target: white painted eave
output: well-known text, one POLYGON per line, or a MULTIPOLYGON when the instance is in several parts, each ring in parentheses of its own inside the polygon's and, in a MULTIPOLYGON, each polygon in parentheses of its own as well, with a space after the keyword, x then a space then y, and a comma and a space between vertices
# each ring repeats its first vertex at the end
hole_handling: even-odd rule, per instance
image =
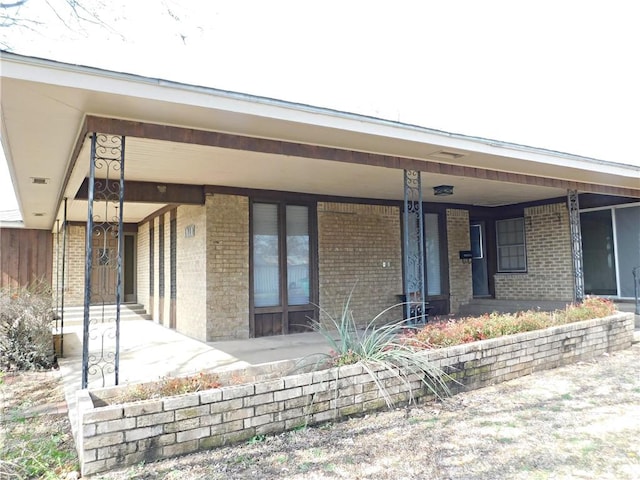
MULTIPOLYGON (((199 108, 209 108, 221 111, 338 130, 436 145, 446 148, 472 151, 553 165, 560 163, 566 167, 599 171, 609 174, 640 177, 640 167, 545 149, 453 133, 361 115, 302 104, 159 79, 83 66, 69 64, 2 52, 2 77, 34 81, 44 81, 49 84, 78 89, 124 96, 199 108)), ((100 115, 100 112, 86 112, 90 114, 100 115)), ((126 114, 120 118, 131 118, 126 114)))
MULTIPOLYGON (((0 52, 0 96, 7 90, 8 98, 0 97, 3 145, 25 223, 31 228, 51 228, 59 205, 54 205, 46 218, 34 218, 30 212, 43 210, 48 205, 74 192, 63 192, 65 178, 71 176, 76 187, 86 174, 88 163, 72 165, 72 152, 86 115, 123 119, 338 148, 516 173, 619 187, 640 189, 640 167, 492 140, 451 133, 354 114, 210 88, 34 58, 0 52), (50 191, 30 185, 25 163, 40 161, 39 167, 51 178, 50 191), (442 160, 432 155, 441 150, 463 153, 461 158, 442 160), (32 97, 30 101, 20 102, 19 96, 32 97)), ((262 185, 256 180, 255 188, 292 190, 301 178, 289 177, 289 183, 262 185)), ((355 193, 345 184, 344 190, 334 190, 331 194, 351 196, 355 193)), ((335 183, 314 184, 318 192, 328 191, 335 183)), ((487 184, 485 195, 490 196, 496 188, 487 184)), ((373 179, 377 174, 370 169, 363 178, 370 173, 373 179)), ((140 176, 137 180, 156 180, 140 176)), ((533 191, 530 199, 538 198, 533 191)))

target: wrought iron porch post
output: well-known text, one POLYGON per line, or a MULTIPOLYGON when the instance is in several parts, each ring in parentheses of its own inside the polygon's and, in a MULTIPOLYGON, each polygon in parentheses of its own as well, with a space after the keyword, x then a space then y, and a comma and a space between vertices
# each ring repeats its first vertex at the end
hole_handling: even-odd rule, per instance
POLYGON ((61 333, 60 342, 60 353, 63 358, 64 354, 64 319, 65 297, 65 275, 66 255, 67 229, 67 198, 64 198, 63 223, 62 259, 61 274, 62 280, 61 278, 60 309, 60 329, 61 333))
POLYGON ((60 227, 60 223, 59 219, 56 219, 56 243, 55 247, 56 251, 56 288, 55 311, 54 316, 55 322, 55 326, 56 332, 58 331, 59 321, 60 293, 60 227))
POLYGON ((88 212, 86 238, 83 344, 82 388, 87 388, 90 376, 95 375, 101 377, 102 385, 106 385, 106 375, 113 373, 115 386, 119 383, 120 311, 122 297, 123 237, 124 169, 125 137, 93 133, 91 139, 90 171, 88 185, 88 212), (92 318, 91 302, 99 304, 100 309, 95 311, 95 318, 92 318), (115 296, 115 316, 107 305, 112 302, 115 296), (94 240, 101 245, 94 251, 94 240), (90 344, 92 340, 97 342, 94 350, 90 344), (100 178, 95 177, 98 169, 101 173, 100 178), (116 248, 112 248, 112 241, 116 241, 116 248), (101 280, 94 284, 95 277, 101 280), (115 283, 112 279, 115 272, 115 283))
POLYGON ((425 306, 424 262, 424 242, 422 197, 421 182, 421 172, 413 170, 404 170, 404 204, 403 227, 404 255, 403 261, 404 265, 404 275, 405 317, 411 321, 421 320, 424 318, 425 306))
POLYGON ((572 257, 573 261, 574 285, 574 302, 579 303, 584 300, 584 286, 583 259, 582 242, 580 220, 578 190, 568 190, 568 201, 570 228, 572 257))

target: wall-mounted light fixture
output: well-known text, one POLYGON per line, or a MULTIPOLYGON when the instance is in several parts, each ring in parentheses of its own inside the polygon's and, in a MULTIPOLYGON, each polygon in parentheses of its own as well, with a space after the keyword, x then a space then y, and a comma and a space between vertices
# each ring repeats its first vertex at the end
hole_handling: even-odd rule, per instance
POLYGON ((453 189, 454 187, 450 185, 441 185, 433 187, 435 197, 436 196, 445 196, 452 195, 453 193, 453 189))

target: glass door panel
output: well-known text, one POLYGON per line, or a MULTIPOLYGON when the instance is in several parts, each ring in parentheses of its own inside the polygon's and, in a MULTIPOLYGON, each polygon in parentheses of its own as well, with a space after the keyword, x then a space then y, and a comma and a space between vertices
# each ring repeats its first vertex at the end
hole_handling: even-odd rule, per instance
POLYGON ((309 235, 309 209, 305 206, 294 206, 288 205, 286 208, 286 236, 287 256, 286 260, 287 268, 287 289, 288 305, 306 305, 310 303, 309 284, 310 286, 310 258, 309 235))
POLYGON ((253 261, 254 293, 254 306, 259 307, 280 306, 280 280, 279 257, 278 210, 278 204, 261 204, 255 203, 253 207, 253 261))
POLYGON ((439 220, 438 214, 428 212, 425 216, 426 271, 427 283, 427 295, 439 295, 442 293, 441 288, 440 249, 439 220))
POLYGON ((312 235, 315 211, 311 205, 288 205, 284 202, 252 203, 252 241, 253 309, 252 334, 257 337, 309 331, 309 319, 317 316, 314 293, 317 280, 312 280, 316 272, 312 268, 315 239, 312 235))
POLYGON ((617 288, 615 262, 614 237, 611 216, 611 210, 598 210, 600 211, 585 212, 581 213, 581 225, 583 256, 583 265, 585 288, 585 293, 596 295, 617 295, 617 288))
POLYGON ((619 208, 615 209, 616 242, 619 273, 619 295, 622 297, 635 297, 633 272, 633 268, 640 265, 640 206, 634 207, 619 208))

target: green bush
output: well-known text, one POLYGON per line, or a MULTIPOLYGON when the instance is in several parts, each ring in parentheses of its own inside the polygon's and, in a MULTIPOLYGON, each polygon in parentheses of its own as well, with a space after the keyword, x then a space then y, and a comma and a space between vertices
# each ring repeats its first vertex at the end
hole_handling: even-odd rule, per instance
POLYGON ((51 290, 39 284, 33 287, 14 290, 0 290, 0 370, 27 370, 49 368, 53 365, 53 341, 51 328, 52 302, 51 290))
POLYGON ((605 317, 614 313, 616 306, 609 300, 596 297, 588 297, 580 304, 569 305, 563 310, 557 310, 553 312, 544 312, 531 310, 512 314, 500 314, 495 312, 478 317, 472 317, 442 322, 433 322, 417 330, 405 333, 405 339, 418 348, 441 348, 491 338, 520 333, 583 320, 605 317))

